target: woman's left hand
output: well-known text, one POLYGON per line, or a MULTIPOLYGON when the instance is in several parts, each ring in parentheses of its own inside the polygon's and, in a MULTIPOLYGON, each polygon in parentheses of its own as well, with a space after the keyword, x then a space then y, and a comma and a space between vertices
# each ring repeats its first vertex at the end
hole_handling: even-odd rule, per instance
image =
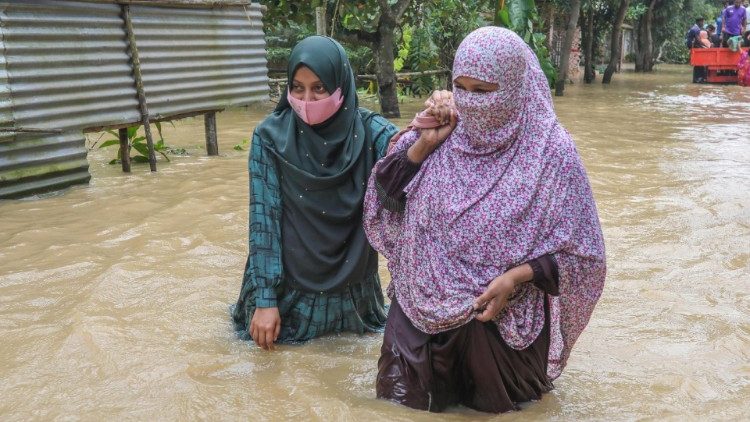
POLYGON ((517 285, 530 280, 533 278, 533 270, 529 264, 524 264, 513 268, 492 280, 484 293, 477 298, 474 304, 474 309, 477 314, 476 319, 483 322, 490 321, 502 311, 508 303, 508 299, 517 285))

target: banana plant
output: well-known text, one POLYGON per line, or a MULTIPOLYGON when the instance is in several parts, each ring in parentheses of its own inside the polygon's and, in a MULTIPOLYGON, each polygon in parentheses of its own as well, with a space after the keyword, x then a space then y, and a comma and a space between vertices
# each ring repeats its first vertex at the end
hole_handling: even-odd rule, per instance
POLYGON ((550 56, 546 41, 546 35, 539 32, 535 32, 535 26, 539 24, 539 18, 536 5, 534 0, 499 0, 495 3, 494 24, 514 31, 528 44, 535 53, 551 87, 555 85, 557 72, 550 56))

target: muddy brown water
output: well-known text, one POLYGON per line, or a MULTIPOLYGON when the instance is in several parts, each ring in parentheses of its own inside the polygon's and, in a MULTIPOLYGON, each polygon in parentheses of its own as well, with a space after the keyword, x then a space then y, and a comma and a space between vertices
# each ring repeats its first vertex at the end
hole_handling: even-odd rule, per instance
MULTIPOLYGON (((0 418, 4 420, 136 419, 141 420, 280 420, 292 418, 327 420, 512 420, 525 418, 566 420, 699 419, 742 419, 750 417, 750 123, 750 90, 734 86, 691 85, 687 67, 664 67, 654 75, 617 74, 611 87, 574 85, 555 103, 560 119, 575 138, 592 181, 606 238, 609 273, 603 296, 554 391, 516 413, 492 417, 457 407, 438 417, 374 399, 374 381, 381 335, 337 335, 268 353, 235 338, 227 310, 238 294, 247 249, 247 152, 231 149, 247 137, 269 108, 219 113, 220 157, 204 157, 202 119, 185 120, 165 129, 166 143, 186 148, 191 155, 159 163, 159 173, 150 174, 146 165, 137 165, 130 176, 107 164, 115 150, 95 150, 90 155, 92 184, 40 199, 0 202, 0 418)), ((406 116, 420 108, 417 100, 404 105, 406 116)))

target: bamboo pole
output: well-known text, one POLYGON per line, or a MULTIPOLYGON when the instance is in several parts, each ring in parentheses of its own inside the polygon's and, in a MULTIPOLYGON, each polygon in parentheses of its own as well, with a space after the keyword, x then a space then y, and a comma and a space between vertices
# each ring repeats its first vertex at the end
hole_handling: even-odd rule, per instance
POLYGON ((122 167, 122 171, 126 173, 131 173, 130 156, 130 148, 128 134, 128 128, 120 128, 118 131, 118 135, 120 143, 120 154, 122 167))
POLYGON ((149 161, 150 169, 153 173, 157 171, 153 138, 150 127, 149 115, 143 83, 139 57, 132 21, 130 15, 130 5, 123 4, 121 7, 123 20, 124 20, 132 66, 132 71, 135 81, 139 104, 141 112, 141 121, 144 128, 149 154, 149 161))

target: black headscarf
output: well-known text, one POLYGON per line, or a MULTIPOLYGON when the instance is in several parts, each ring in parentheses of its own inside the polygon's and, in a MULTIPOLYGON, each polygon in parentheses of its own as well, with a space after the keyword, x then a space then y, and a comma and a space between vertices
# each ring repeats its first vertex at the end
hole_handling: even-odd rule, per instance
POLYGON ((319 36, 312 36, 300 42, 291 53, 288 66, 288 87, 292 86, 294 74, 299 67, 306 66, 318 76, 329 94, 341 87, 343 102, 338 112, 327 121, 313 127, 308 125, 293 111, 284 94, 273 113, 257 127, 257 132, 266 147, 276 159, 282 196, 282 256, 285 281, 308 291, 321 292, 335 290, 354 282, 360 282, 377 271, 377 254, 370 246, 362 228, 362 205, 368 177, 376 159, 369 121, 374 113, 359 109, 354 76, 345 52, 339 43, 330 38, 319 36))

